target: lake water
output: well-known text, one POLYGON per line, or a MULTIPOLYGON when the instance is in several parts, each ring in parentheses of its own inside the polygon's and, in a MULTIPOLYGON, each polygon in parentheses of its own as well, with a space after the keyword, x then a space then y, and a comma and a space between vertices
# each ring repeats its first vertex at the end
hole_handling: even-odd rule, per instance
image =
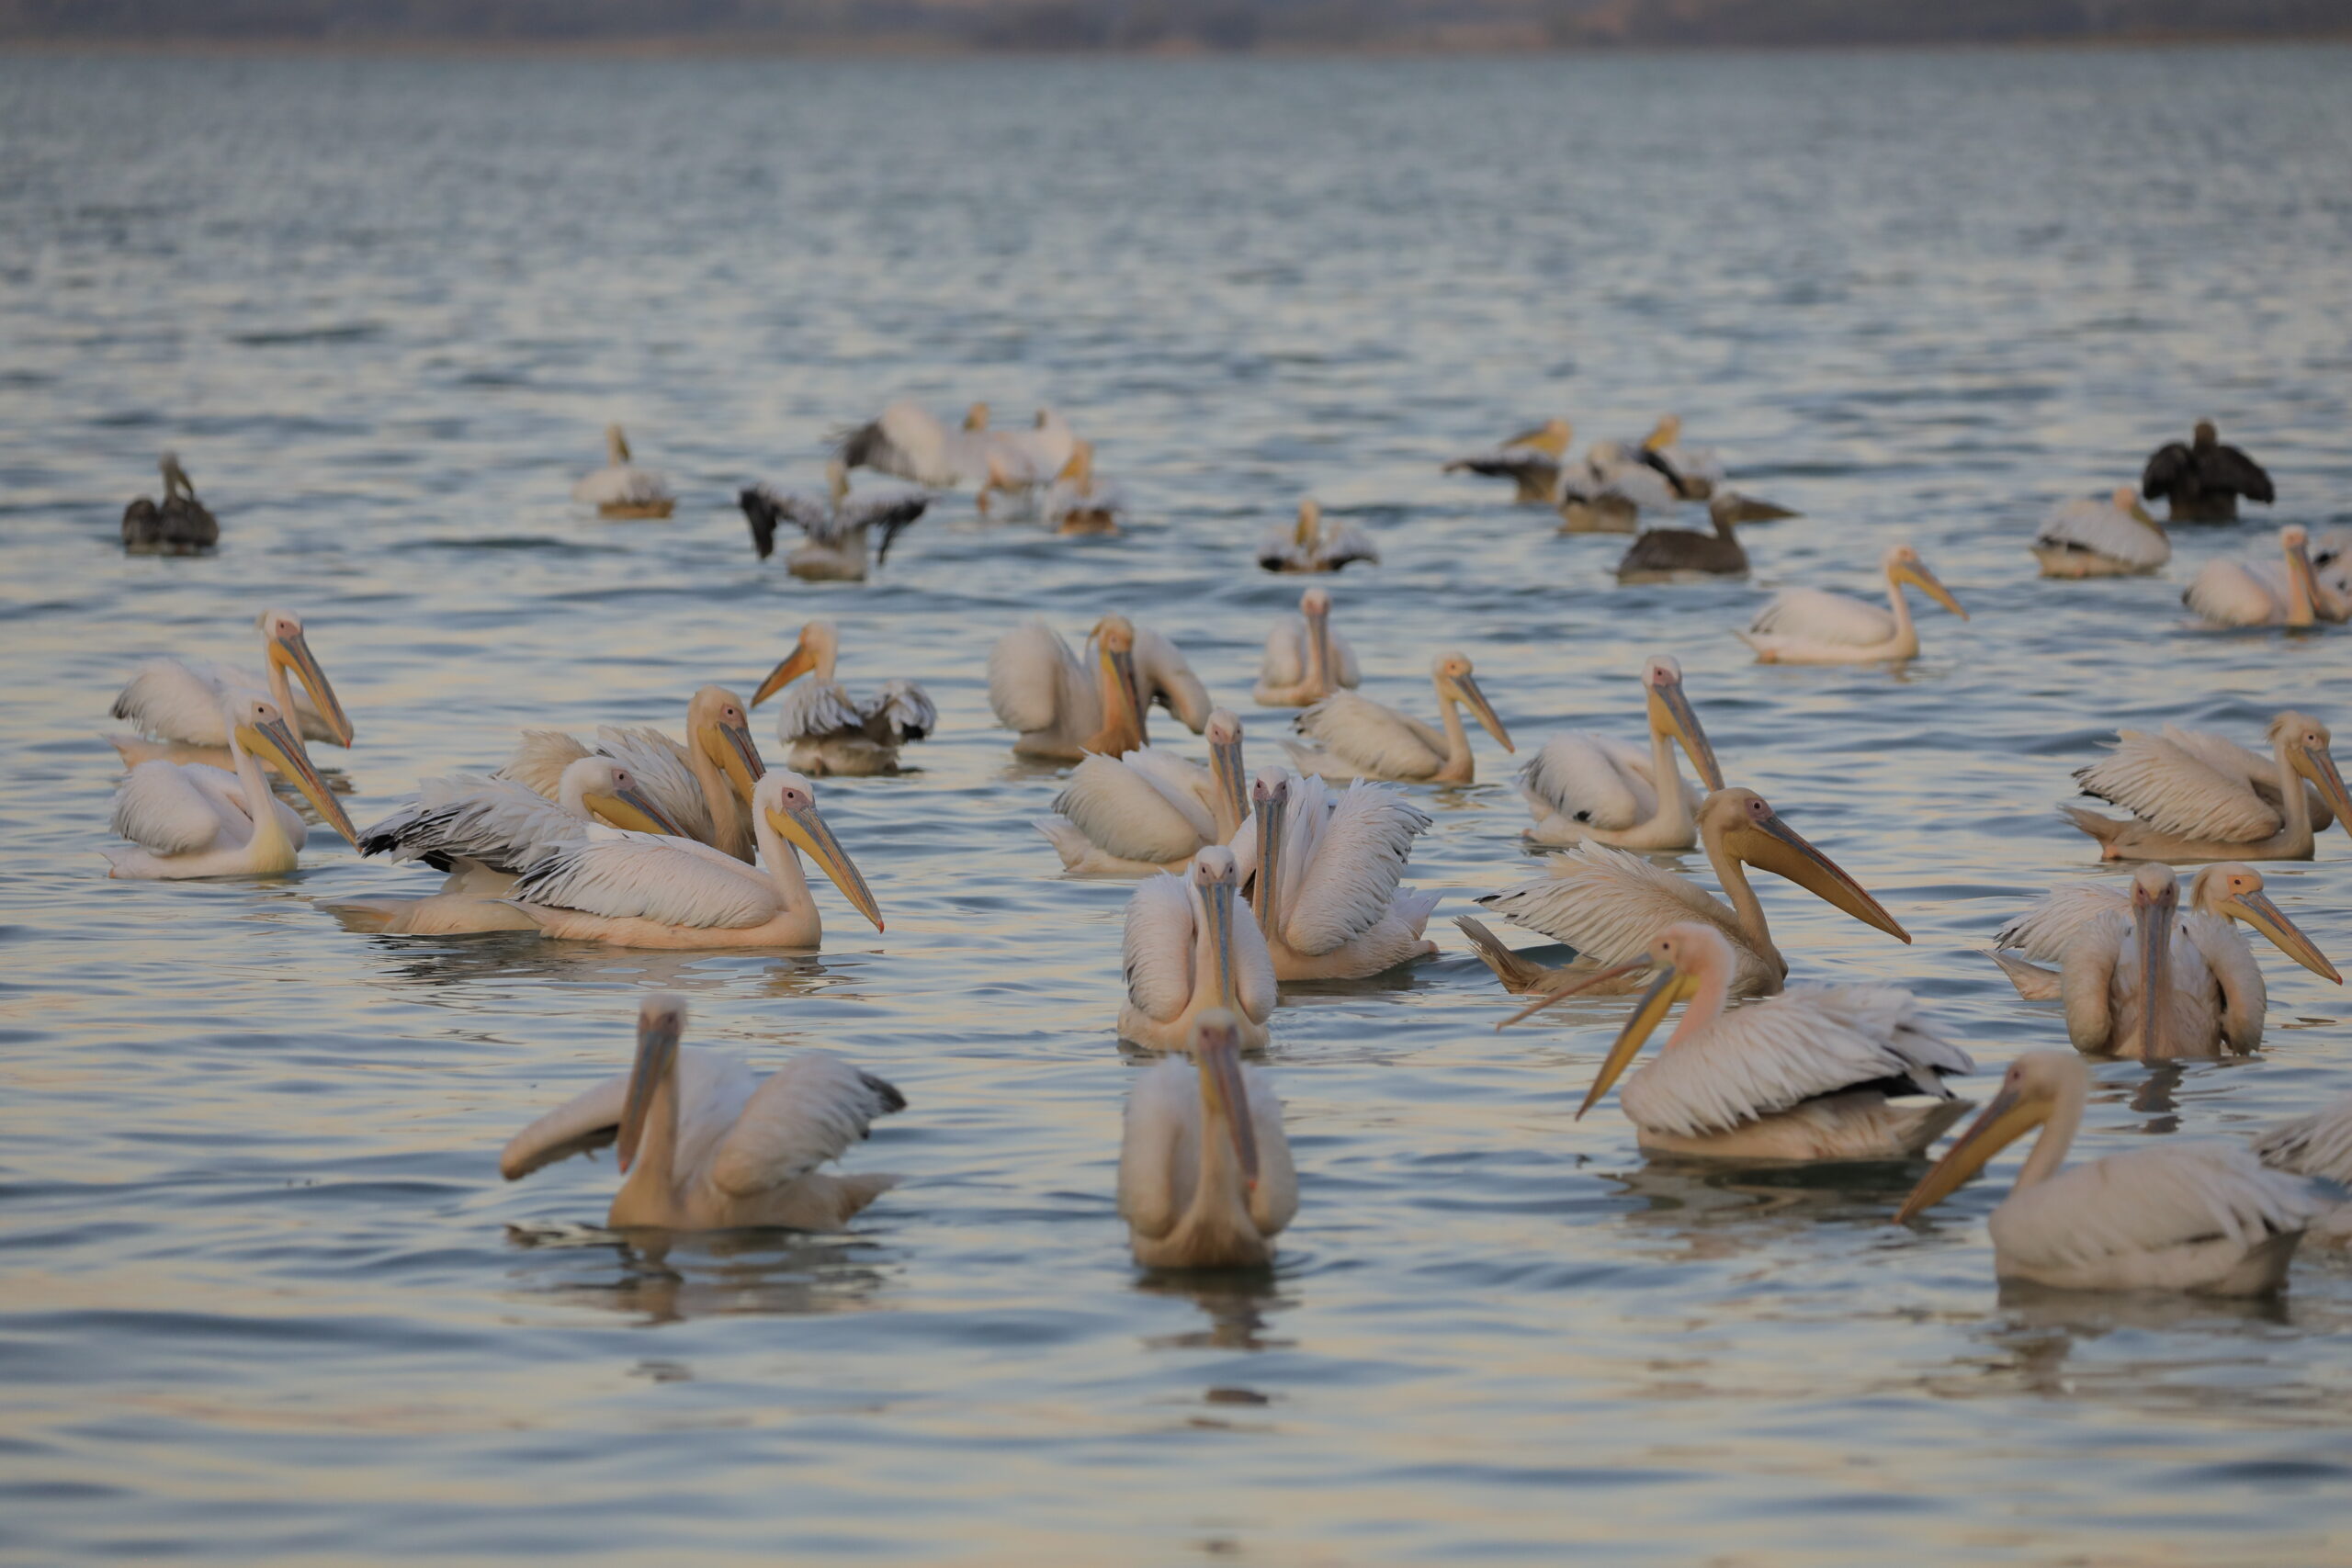
MULTIPOLYGON (((0 59, 0 529, 9 874, 0 1086, 0 1558, 254 1561, 1538 1562, 2286 1564, 2352 1552, 2352 1263, 2312 1253, 2276 1305, 2004 1295, 1982 1225, 2017 1157, 1911 1231, 1885 1223, 1914 1170, 1708 1174, 1646 1166, 1615 1102, 1571 1120, 1623 1003, 1497 1035, 1505 1003, 1446 919, 1530 874, 1508 759, 1482 738, 1476 787, 1432 793, 1415 881, 1447 889, 1440 959, 1397 977, 1286 994, 1273 1044, 1304 1201, 1271 1280, 1141 1277, 1112 1205, 1120 1107, 1136 1066, 1114 1043, 1124 884, 1067 881, 1030 827, 1057 787, 991 728, 980 670, 991 639, 1033 612, 1073 634, 1113 607, 1174 634, 1267 761, 1287 716, 1247 706, 1259 641, 1301 585, 1255 571, 1248 546, 1308 491, 1375 531, 1385 564, 1332 584, 1374 696, 1430 712, 1430 657, 1465 649, 1521 748, 1573 724, 1638 732, 1640 659, 1672 650, 1725 764, 1881 896, 1917 939, 1906 949, 1766 878, 1762 896, 1800 975, 1909 985, 1987 1068, 2064 1037, 2053 1009, 2021 1004, 1981 951, 1998 920, 2092 861, 2052 808, 2117 724, 2200 723, 2252 740, 2283 705, 2342 721, 2352 640, 2191 632, 2177 594, 2199 564, 2352 507, 2352 51, 1404 61, 975 62, 0 59), (153 653, 253 658, 253 615, 296 607, 357 726, 355 816, 366 823, 423 774, 496 764, 525 723, 678 722, 694 686, 756 682, 810 615, 840 622, 850 678, 920 677, 944 715, 912 776, 820 786, 889 920, 878 936, 824 887, 825 951, 813 957, 620 953, 517 936, 396 941, 345 932, 319 899, 429 886, 318 834, 295 878, 174 886, 105 881, 111 694, 153 653), (692 998, 691 1038, 771 1061, 820 1043, 897 1082, 910 1100, 851 1161, 910 1177, 842 1238, 718 1237, 650 1258, 602 1234, 609 1159, 502 1183, 493 1156, 509 1132, 628 1057, 635 998, 661 987, 692 998), (1126 537, 1078 543, 973 526, 967 495, 943 502, 870 584, 808 586, 752 559, 732 491, 755 478, 813 485, 826 429, 899 398, 1066 409, 1140 503, 1126 537), (1618 589, 1613 538, 1567 538, 1439 461, 1555 412, 1589 435, 1637 434, 1668 407, 1750 487, 1809 515, 1752 535, 1753 583, 1618 589), (2053 499, 2105 488, 2208 414, 2271 466, 2281 502, 2245 526, 2186 532, 2160 581, 2039 582, 2023 546, 2053 499), (1758 669, 1728 633, 1778 584, 1870 588, 1881 547, 1911 539, 1974 617, 1923 611, 1924 656, 1905 671, 1758 669), (225 527, 215 559, 124 559, 115 521, 175 446, 225 527), (601 524, 566 499, 614 418, 684 496, 668 525, 601 524)), ((2274 1010, 2260 1057, 2164 1075, 2103 1066, 2084 1154, 2177 1134, 2234 1136, 2352 1088, 2345 997, 2265 949, 2274 1010)), ((2336 833, 2270 886, 2324 950, 2352 961, 2352 841, 2336 833)))

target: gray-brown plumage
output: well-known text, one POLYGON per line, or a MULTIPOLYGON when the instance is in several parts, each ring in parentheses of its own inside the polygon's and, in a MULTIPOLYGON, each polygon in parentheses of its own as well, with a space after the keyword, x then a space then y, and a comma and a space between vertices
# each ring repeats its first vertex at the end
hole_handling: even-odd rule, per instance
POLYGON ((2267 505, 2276 500, 2268 474, 2238 447, 2220 443, 2214 423, 2202 420, 2195 426, 2191 444, 2169 443, 2152 455, 2143 470, 2141 491, 2147 500, 2166 499, 2171 522, 2225 522, 2236 520, 2239 497, 2267 505))
POLYGON ((121 520, 122 544, 129 553, 193 556, 216 547, 220 534, 218 522, 198 498, 190 480, 173 452, 162 453, 158 465, 165 485, 161 503, 145 497, 137 498, 126 508, 121 520))
POLYGON ((1748 559, 1734 531, 1734 524, 1789 517, 1796 513, 1770 502, 1752 500, 1731 491, 1717 491, 1708 502, 1713 532, 1676 529, 1654 529, 1638 537, 1621 560, 1616 573, 1622 583, 1682 581, 1697 577, 1738 577, 1748 573, 1748 559))

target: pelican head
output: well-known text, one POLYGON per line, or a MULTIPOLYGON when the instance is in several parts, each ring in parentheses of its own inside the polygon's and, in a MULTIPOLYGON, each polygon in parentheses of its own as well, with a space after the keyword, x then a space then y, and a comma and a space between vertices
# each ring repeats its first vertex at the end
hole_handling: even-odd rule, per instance
POLYGON ((688 723, 690 741, 707 761, 723 771, 740 798, 751 799, 755 785, 766 771, 751 731, 744 705, 733 693, 713 684, 697 690, 690 703, 688 723))
POLYGON ((629 770, 610 757, 593 755, 576 760, 562 771, 560 794, 566 798, 576 798, 581 807, 614 828, 678 837, 687 836, 673 818, 646 793, 629 770))
POLYGON ((1217 708, 1209 715, 1203 731, 1210 750, 1210 769, 1216 789, 1228 804, 1233 820, 1237 825, 1247 813, 1242 753, 1242 727, 1238 716, 1228 709, 1217 708))
POLYGON ((1711 745, 1685 696, 1679 662, 1668 655, 1657 655, 1645 661, 1642 678, 1645 692, 1652 732, 1670 736, 1680 743, 1709 793, 1725 787, 1711 745))
POLYGON ((1302 501, 1299 504, 1294 533, 1294 544, 1300 549, 1311 549, 1318 537, 1321 513, 1319 502, 1310 498, 1302 501))
POLYGON ((770 671, 758 687, 750 705, 754 708, 801 675, 813 672, 820 678, 831 678, 838 654, 838 629, 831 621, 819 620, 805 624, 791 652, 770 671))
POLYGON ((2027 1133, 2054 1120, 2077 1121, 2087 1095, 2089 1073, 2079 1055, 2048 1049, 2022 1055, 2007 1069, 1999 1090, 1909 1195, 1894 1216, 1894 1223, 1905 1224, 1951 1194, 2004 1148, 2027 1133))
POLYGON ((1471 660, 1460 652, 1449 652, 1439 657, 1432 666, 1432 678, 1441 702, 1457 702, 1468 706, 1481 726, 1510 753, 1516 749, 1476 681, 1471 660))
POLYGON ((1915 549, 1906 544, 1889 547, 1883 556, 1883 567, 1890 583, 1899 585, 1908 583, 1917 587, 1942 606, 1964 620, 1969 618, 1967 612, 1925 565, 1915 549))
POLYGON ((2332 983, 2342 984, 2341 975, 2303 932, 2277 908, 2265 892, 2265 880, 2256 869, 2241 863, 2216 863, 2200 869, 2192 880, 2191 904, 2205 913, 2241 921, 2258 931, 2298 964, 2332 983))
POLYGON ((2142 503, 2141 499, 2131 485, 2122 485, 2115 488, 2110 494, 2110 502, 2115 509, 2127 514, 2135 521, 2154 530, 2161 535, 2165 532, 2142 503))
POLYGON ((753 808, 783 840, 813 861, 857 910, 880 931, 885 929, 878 908, 861 873, 842 849, 832 832, 817 810, 813 785, 804 776, 780 769, 762 776, 752 796, 753 808))
POLYGON ((1281 767, 1270 766, 1261 771, 1251 786, 1250 800, 1256 826, 1257 866, 1254 882, 1254 906, 1261 929, 1271 935, 1275 931, 1278 916, 1279 875, 1290 793, 1290 775, 1281 767))
POLYGON ((194 487, 175 452, 167 450, 160 454, 158 464, 159 472, 164 482, 166 499, 183 493, 191 500, 195 497, 194 487))
POLYGON ((638 1023, 638 1046, 628 1083, 616 1144, 617 1161, 620 1171, 628 1172, 638 1152, 656 1092, 674 1071, 688 1006, 683 997, 669 993, 655 993, 641 1001, 638 1023))
POLYGON ((977 401, 969 405, 962 427, 968 432, 981 432, 989 429, 989 409, 986 401, 977 401))
POLYGON ((1795 883, 1855 919, 1907 943, 1912 940, 1905 930, 1856 881, 1788 824, 1755 791, 1736 786, 1711 794, 1701 806, 1699 823, 1702 837, 1714 835, 1729 853, 1741 862, 1795 883))
POLYGON ((254 696, 229 705, 234 739, 246 752, 268 761, 282 777, 292 781, 328 824, 356 848, 357 833, 348 816, 319 773, 294 728, 274 703, 254 696))
POLYGON ((1139 734, 1143 728, 1144 708, 1134 660, 1136 636, 1132 623, 1124 615, 1114 614, 1102 616, 1090 633, 1102 669, 1112 680, 1132 709, 1139 734))
POLYGON ((266 638, 266 657, 271 665, 288 669, 308 692, 337 744, 347 749, 353 743, 354 730, 334 693, 308 646, 302 620, 291 611, 272 609, 264 611, 256 621, 266 638))
POLYGON ((1674 446, 1679 439, 1681 424, 1679 415, 1669 412, 1659 416, 1652 431, 1641 445, 1645 451, 1655 453, 1674 446))
POLYGON ((1668 1048, 1713 1018, 1722 1008, 1723 989, 1735 960, 1727 940, 1718 929, 1699 922, 1679 922, 1661 931, 1642 960, 1601 972, 1536 1004, 1540 1008, 1600 982, 1654 966, 1660 971, 1613 1043, 1575 1117, 1580 1120, 1619 1078, 1673 1006, 1681 1002, 1694 1002, 1713 992, 1713 1005, 1690 1008, 1668 1048))
POLYGON ((1199 1074, 1204 1127, 1222 1120, 1247 1187, 1254 1191, 1260 1175, 1260 1156, 1240 1061, 1239 1021, 1235 1013, 1222 1007, 1204 1010, 1194 1021, 1190 1044, 1199 1074))
POLYGON ((616 423, 607 424, 605 434, 609 463, 616 467, 628 463, 631 459, 631 451, 622 428, 616 423))
POLYGON ((2178 900, 2177 874, 2170 865, 2148 862, 2139 867, 2132 882, 2131 907, 2138 940, 2143 1025, 2143 1056, 2153 1059, 2164 1054, 2163 1030, 2169 1012, 2172 938, 2178 900))
POLYGON ((1238 1007, 1234 979, 1233 934, 1238 887, 1238 861, 1230 850, 1222 846, 1207 846, 1195 853, 1186 877, 1200 906, 1213 949, 1216 1001, 1220 1007, 1238 1007))
POLYGON ((2327 727, 2313 717, 2290 711, 2277 715, 2268 729, 2275 749, 2284 750, 2293 772, 2315 786, 2347 833, 2352 833, 2352 820, 2346 818, 2352 811, 2352 799, 2330 751, 2331 735, 2327 727))
POLYGON ((2211 449, 2218 444, 2218 433, 2215 424, 2211 420, 2199 420, 2193 428, 2193 446, 2201 450, 2211 449))

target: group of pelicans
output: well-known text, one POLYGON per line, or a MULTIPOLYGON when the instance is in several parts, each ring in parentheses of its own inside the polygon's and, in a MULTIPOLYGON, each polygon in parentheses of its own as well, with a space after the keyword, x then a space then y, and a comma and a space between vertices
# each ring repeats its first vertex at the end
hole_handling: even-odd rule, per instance
MULTIPOLYGON (((1515 750, 1464 655, 1432 660, 1435 721, 1366 698, 1329 591, 1316 585, 1268 632, 1253 699, 1295 713, 1283 766, 1248 767, 1240 716, 1216 703, 1171 639, 1119 614, 1099 616, 1078 649, 1042 621, 1006 631, 988 658, 989 705, 1018 755, 1072 764, 1039 830, 1070 874, 1139 877, 1125 918, 1120 1036, 1169 1057, 1138 1078, 1128 1101, 1118 1196, 1140 1262, 1174 1268, 1262 1265, 1299 1201, 1279 1100, 1258 1065, 1283 984, 1374 976, 1437 952, 1424 931, 1441 896, 1404 886, 1413 843, 1433 819, 1392 784, 1469 784, 1477 766, 1467 719, 1515 750), (1205 766, 1151 742, 1157 711, 1207 739, 1205 766)), ((329 904, 354 929, 406 935, 513 930, 638 948, 816 948, 822 933, 804 856, 879 931, 881 906, 818 808, 815 777, 893 774, 938 718, 920 686, 895 679, 860 698, 838 680, 839 630, 812 620, 748 702, 715 684, 693 694, 679 738, 648 728, 524 731, 497 773, 438 778, 365 830, 354 826, 309 745, 351 746, 355 731, 294 614, 263 613, 261 670, 166 659, 140 669, 115 702, 129 774, 114 799, 115 877, 275 874, 293 869, 305 825, 273 792, 273 773, 365 854, 443 873, 434 891, 329 904), (775 696, 789 769, 765 766, 749 716, 775 696)), ((2026 998, 2060 1001, 2074 1051, 2029 1053, 1900 1210, 1905 1219, 1949 1194, 2008 1143, 2039 1126, 2042 1137, 1991 1223, 1999 1273, 2062 1286, 2252 1293, 2275 1289, 2307 1229, 2352 1235, 2304 1179, 2352 1182, 2352 1101, 2239 1145, 2165 1142, 2061 1170, 2087 1100, 2086 1055, 2157 1061, 2255 1050, 2263 1032, 2265 984, 2244 927, 2331 983, 2338 972, 2267 894, 2253 861, 2311 858, 2320 833, 2352 812, 2323 723, 2281 712, 2261 753, 2212 733, 2127 731, 2076 783, 2129 816, 2067 808, 2106 859, 2139 863, 2131 882, 2057 890, 1999 930, 1993 956, 2026 998), (2204 863, 2183 898, 2172 862, 2204 863)), ((1661 653, 1642 667, 1642 738, 1578 730, 1550 738, 1519 771, 1532 843, 1558 848, 1540 877, 1477 900, 1491 914, 1570 948, 1565 966, 1540 965, 1471 917, 1457 924, 1506 989, 1527 998, 1508 1024, 1578 996, 1640 994, 1577 1114, 1615 1088, 1645 1150, 1684 1156, 1799 1162, 1917 1159, 1970 1109, 1945 1082, 1973 1066, 1909 992, 1889 986, 1792 985, 1748 873, 1770 872, 1903 942, 1910 936, 1877 898, 1754 791, 1728 784, 1677 663, 1661 653), (1644 857, 1699 849, 1723 897, 1644 857), (1675 1006, 1683 1015, 1657 1057, 1625 1075, 1675 1006)), ((806 1052, 763 1080, 735 1058, 684 1046, 684 1003, 661 995, 642 1006, 635 1064, 518 1133, 501 1161, 508 1178, 612 1142, 627 1178, 609 1216, 614 1226, 842 1225, 893 1181, 824 1170, 903 1097, 828 1052, 806 1052)), ((1804 589, 1781 594, 1747 635, 1765 660, 1860 663, 1916 653, 1905 586, 1963 612, 1912 550, 1888 551, 1889 610, 1804 589)), ((1508 445, 1554 460, 1521 487, 1606 514, 1664 502, 1632 468, 1730 517, 1719 468, 1669 426, 1571 465, 1564 423, 1508 445)), ((894 415, 847 434, 835 463, 904 467, 925 486, 969 479, 1003 496, 1048 472, 1051 447, 1012 463, 978 411, 958 432, 894 415)), ((1317 520, 1304 515, 1292 542, 1319 545, 1317 520)), ((2204 426, 2181 471, 2213 447, 2204 426)))

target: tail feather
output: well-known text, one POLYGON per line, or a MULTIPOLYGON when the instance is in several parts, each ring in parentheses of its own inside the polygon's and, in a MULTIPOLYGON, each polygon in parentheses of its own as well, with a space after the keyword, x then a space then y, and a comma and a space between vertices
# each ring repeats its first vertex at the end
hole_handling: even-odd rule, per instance
POLYGON ((1066 870, 1075 870, 1086 860, 1094 848, 1091 842, 1069 819, 1057 815, 1034 820, 1033 824, 1052 844, 1060 857, 1066 870))
POLYGON ((764 560, 771 557, 780 513, 773 501, 760 487, 746 488, 739 492, 739 503, 746 516, 758 558, 764 560))
POLYGON ((2080 807, 2060 806, 2060 812, 2077 828, 2104 845, 2114 842, 2131 824, 2080 807))
POLYGON ((2012 954, 1996 952, 1989 955, 2010 979, 2023 999, 2043 1001, 2061 999, 2060 973, 2035 964, 2012 954))
POLYGON ((1473 917, 1460 916, 1455 922, 1480 958, 1488 965, 1505 989, 1517 995, 1549 987, 1555 977, 1554 972, 1522 957, 1505 944, 1486 926, 1473 917))

